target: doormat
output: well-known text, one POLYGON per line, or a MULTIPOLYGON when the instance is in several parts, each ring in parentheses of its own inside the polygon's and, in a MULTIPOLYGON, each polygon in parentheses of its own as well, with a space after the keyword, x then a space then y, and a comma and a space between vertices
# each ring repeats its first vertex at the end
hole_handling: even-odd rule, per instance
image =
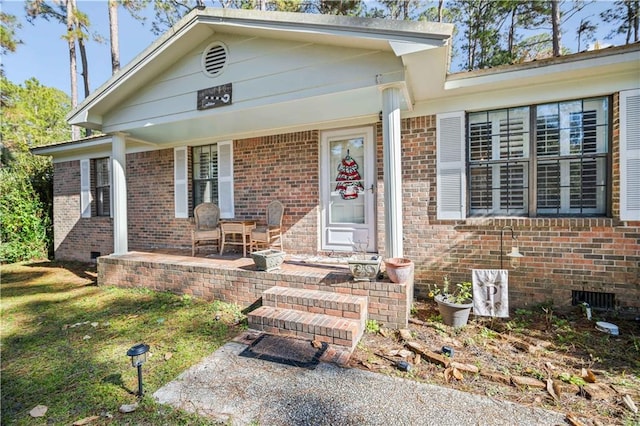
POLYGON ((309 369, 315 369, 328 346, 327 342, 321 342, 320 348, 315 348, 310 341, 267 334, 263 334, 256 339, 244 350, 239 355, 245 357, 258 359, 309 369))

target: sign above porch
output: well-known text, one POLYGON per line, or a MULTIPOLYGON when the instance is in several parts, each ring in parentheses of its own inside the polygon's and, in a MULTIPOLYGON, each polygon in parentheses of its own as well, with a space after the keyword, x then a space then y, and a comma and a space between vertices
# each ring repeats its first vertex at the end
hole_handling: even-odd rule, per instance
POLYGON ((202 110, 231 105, 232 103, 232 83, 227 83, 227 84, 216 86, 210 88, 199 90, 197 93, 197 109, 202 110))

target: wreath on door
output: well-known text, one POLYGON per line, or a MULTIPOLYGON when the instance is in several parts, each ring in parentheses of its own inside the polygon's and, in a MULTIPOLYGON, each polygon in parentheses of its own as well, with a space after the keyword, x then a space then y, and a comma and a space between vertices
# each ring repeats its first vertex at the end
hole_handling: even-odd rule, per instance
POLYGON ((360 193, 364 192, 364 188, 361 182, 361 177, 358 171, 358 164, 350 155, 348 150, 347 155, 342 159, 338 167, 338 174, 336 178, 337 184, 335 189, 339 192, 341 198, 345 200, 356 199, 360 193))

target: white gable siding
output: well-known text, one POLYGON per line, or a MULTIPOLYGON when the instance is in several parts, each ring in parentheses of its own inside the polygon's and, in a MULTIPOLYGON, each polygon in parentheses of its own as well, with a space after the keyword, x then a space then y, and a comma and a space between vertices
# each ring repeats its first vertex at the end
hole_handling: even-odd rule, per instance
POLYGON ((199 115, 234 111, 266 105, 362 88, 376 86, 376 75, 381 74, 386 81, 399 81, 405 76, 401 60, 391 53, 363 49, 339 47, 292 41, 282 41, 260 38, 249 38, 218 34, 188 53, 177 63, 125 102, 116 110, 104 117, 104 130, 108 131, 124 126, 128 123, 151 122, 163 118, 187 114, 199 115), (201 56, 204 49, 215 39, 224 42, 229 49, 227 69, 215 79, 207 76, 201 71, 201 56), (226 83, 233 83, 233 105, 205 111, 197 111, 197 91, 226 83))

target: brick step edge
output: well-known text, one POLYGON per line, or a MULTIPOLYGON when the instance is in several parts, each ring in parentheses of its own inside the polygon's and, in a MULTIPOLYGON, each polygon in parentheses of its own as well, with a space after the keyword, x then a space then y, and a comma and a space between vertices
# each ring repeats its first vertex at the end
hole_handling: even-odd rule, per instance
POLYGON ((287 335, 310 340, 316 340, 353 349, 362 336, 364 329, 359 320, 338 317, 329 315, 313 313, 289 309, 284 309, 267 306, 263 306, 247 314, 249 328, 263 331, 267 333, 286 336, 287 335))
POLYGON ((268 306, 283 309, 290 309, 304 311, 312 313, 329 315, 344 318, 360 320, 364 324, 367 317, 367 312, 368 300, 366 296, 358 296, 328 292, 275 286, 263 292, 262 296, 263 306, 268 306))

